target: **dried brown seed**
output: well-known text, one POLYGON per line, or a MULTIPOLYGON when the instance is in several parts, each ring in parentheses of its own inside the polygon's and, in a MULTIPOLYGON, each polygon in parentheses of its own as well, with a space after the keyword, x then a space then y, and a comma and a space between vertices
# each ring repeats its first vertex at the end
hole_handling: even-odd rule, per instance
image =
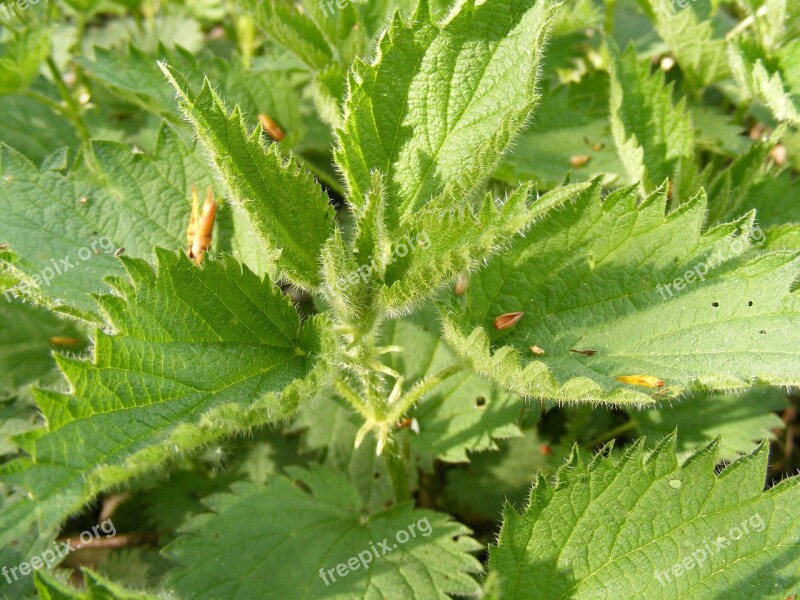
POLYGON ((579 168, 585 165, 590 161, 592 157, 588 155, 574 155, 569 158, 570 165, 574 168, 579 168))
POLYGON ((503 314, 495 318, 494 323, 494 328, 497 330, 504 330, 512 327, 524 316, 525 312, 513 312, 503 314))
POLYGON ((285 134, 278 124, 270 117, 264 114, 260 114, 258 117, 264 131, 272 138, 276 141, 283 141, 285 134))

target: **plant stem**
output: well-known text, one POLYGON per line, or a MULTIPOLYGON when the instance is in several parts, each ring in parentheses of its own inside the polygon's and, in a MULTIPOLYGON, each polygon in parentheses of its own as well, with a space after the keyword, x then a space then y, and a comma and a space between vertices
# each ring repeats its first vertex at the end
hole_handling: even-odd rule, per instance
POLYGON ((608 35, 612 35, 614 27, 614 21, 616 5, 616 0, 606 0, 605 5, 604 32, 608 35))
POLYGON ((80 107, 68 88, 58 67, 52 57, 47 57, 46 63, 53 77, 54 82, 62 98, 69 109, 69 115, 80 137, 85 141, 89 140, 89 132, 87 127, 83 120, 80 107))
POLYGON ((411 406, 413 406, 422 396, 447 379, 461 371, 464 368, 459 364, 454 364, 423 380, 413 387, 395 406, 391 408, 388 418, 391 422, 398 421, 411 406))
POLYGON ((387 470, 389 474, 396 501, 401 503, 411 499, 411 495, 407 470, 399 444, 396 440, 392 440, 385 448, 383 454, 387 470))

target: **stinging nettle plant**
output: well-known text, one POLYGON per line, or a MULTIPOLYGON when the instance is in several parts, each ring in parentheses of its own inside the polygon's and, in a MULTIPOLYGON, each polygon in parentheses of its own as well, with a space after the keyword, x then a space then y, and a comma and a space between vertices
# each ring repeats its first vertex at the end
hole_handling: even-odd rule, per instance
MULTIPOLYGON (((14 450, 0 467, 0 565, 17 566, 49 548, 65 524, 98 498, 157 486, 154 474, 223 449, 232 436, 248 442, 268 429, 283 440, 261 458, 271 465, 266 476, 237 477, 204 491, 204 509, 185 510, 165 550, 171 568, 155 591, 133 591, 106 574, 87 570, 80 592, 46 569, 0 588, 0 593, 48 597, 311 598, 432 598, 481 595, 506 598, 787 598, 800 589, 800 481, 789 477, 764 491, 769 445, 743 452, 777 425, 772 411, 787 406, 779 391, 800 384, 800 305, 796 230, 762 228, 749 186, 780 178, 765 168, 766 141, 727 164, 713 157, 701 169, 693 109, 632 45, 622 50, 609 29, 593 59, 606 65, 588 86, 603 96, 602 118, 610 121, 606 143, 577 141, 595 154, 570 157, 577 174, 551 186, 545 175, 527 176, 523 150, 546 134, 561 109, 587 137, 595 126, 577 105, 579 83, 552 85, 547 48, 562 65, 571 21, 594 15, 591 1, 565 5, 555 0, 467 0, 438 15, 428 1, 337 5, 246 0, 240 17, 292 54, 285 76, 272 82, 277 94, 309 101, 333 137, 333 169, 302 154, 268 116, 254 127, 236 92, 246 99, 251 67, 165 49, 158 64, 132 45, 123 61, 142 81, 124 82, 113 52, 77 58, 86 78, 161 118, 152 154, 118 142, 87 138, 73 161, 66 150, 50 154, 40 163, 4 144, 0 149, 0 290, 15 298, 0 310, 0 322, 17 318, 3 311, 39 311, 50 327, 78 327, 58 334, 63 348, 54 354, 59 373, 32 390, 40 422, 13 435, 14 450), (193 260, 185 253, 186 207, 174 201, 193 188, 228 199, 218 210, 213 248, 193 260), (473 459, 472 476, 518 481, 529 494, 522 504, 499 501, 477 518, 491 493, 468 493, 478 479, 447 478, 446 492, 427 484, 439 466, 473 459), (116 251, 97 251, 69 272, 45 278, 58 259, 105 235, 116 251), (375 544, 424 521, 430 532, 340 569, 375 544), (287 441, 277 428, 302 433, 302 450, 319 460, 281 462, 287 441), (554 450, 534 425, 564 414, 565 441, 554 450), (473 454, 510 438, 505 462, 479 466, 473 454), (466 524, 492 522, 502 512, 502 529, 487 545, 466 524), (713 410, 748 413, 738 425, 691 429, 719 416, 713 410), (621 451, 612 440, 633 429, 646 434, 621 451), (165 102, 161 75, 176 95, 179 118, 165 102), (632 416, 616 431, 611 410, 632 416), (592 160, 615 166, 586 176, 592 160), (672 424, 672 406, 685 410, 672 424), (703 442, 685 445, 692 432, 703 442)), ((799 124, 793 97, 753 48, 771 52, 769 41, 732 38, 700 50, 673 34, 678 24, 702 40, 714 35, 696 6, 680 13, 646 0, 638 4, 681 65, 691 92, 731 77, 778 122, 773 142, 799 124)))

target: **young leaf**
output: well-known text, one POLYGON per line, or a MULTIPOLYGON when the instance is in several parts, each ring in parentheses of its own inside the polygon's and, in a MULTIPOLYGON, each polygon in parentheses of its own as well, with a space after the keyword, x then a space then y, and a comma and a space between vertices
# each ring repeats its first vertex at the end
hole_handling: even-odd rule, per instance
POLYGON ((405 596, 417 598, 445 598, 446 594, 473 595, 478 593, 478 583, 468 574, 480 571, 480 564, 470 553, 481 547, 469 536, 470 530, 441 513, 415 509, 408 503, 363 519, 363 507, 357 491, 340 475, 315 466, 310 472, 294 468, 287 469, 291 478, 280 476, 265 486, 241 483, 232 485, 232 493, 210 497, 206 501, 212 512, 198 516, 187 524, 180 537, 167 548, 167 554, 182 565, 169 575, 165 587, 185 598, 217 597, 234 598, 274 597, 289 600, 304 598, 394 598, 399 590, 405 596), (209 581, 207 565, 213 562, 219 567, 214 579, 209 581), (336 567, 350 562, 358 566, 348 566, 345 576, 336 567), (291 556, 293 560, 276 560, 280 556, 291 556))
POLYGON ((253 0, 242 0, 242 4, 253 13, 258 24, 277 42, 291 51, 312 70, 316 71, 321 70, 334 62, 333 52, 323 33, 313 20, 294 3, 287 0, 267 0, 260 2, 253 0))
POLYGON ((769 490, 763 491, 769 448, 764 444, 715 475, 716 443, 696 453, 681 466, 674 455, 674 439, 669 438, 647 455, 640 440, 618 460, 597 456, 588 465, 575 454, 559 472, 552 487, 541 475, 535 482, 527 508, 521 514, 507 507, 497 545, 490 546, 489 569, 499 575, 503 598, 511 600, 534 597, 544 599, 566 598, 597 599, 610 597, 659 599, 724 597, 745 600, 756 598, 789 598, 796 590, 796 574, 800 564, 800 548, 796 543, 800 530, 796 507, 800 497, 797 478, 786 480, 769 490))
POLYGON ((25 89, 33 82, 37 75, 41 64, 50 53, 51 40, 49 28, 44 27, 32 27, 20 32, 12 32, 10 37, 0 44, 0 95, 9 94, 25 89))
POLYGON ((320 257, 323 245, 333 232, 333 211, 329 204, 328 197, 311 175, 292 158, 286 160, 280 153, 276 144, 266 146, 260 126, 248 133, 238 106, 230 115, 218 95, 212 90, 210 82, 206 80, 200 93, 196 95, 182 76, 163 63, 162 70, 178 93, 179 104, 206 148, 217 172, 230 192, 231 200, 249 216, 254 228, 268 246, 281 251, 278 263, 282 273, 293 283, 313 289, 320 284, 320 257))
POLYGON ((491 193, 487 194, 476 210, 468 205, 459 205, 460 197, 452 197, 446 192, 419 210, 402 219, 399 238, 395 242, 392 256, 383 279, 385 284, 380 291, 382 305, 393 315, 404 315, 423 300, 431 296, 459 274, 473 270, 482 262, 507 245, 514 235, 526 229, 535 218, 537 212, 529 207, 530 185, 523 184, 501 202, 496 202, 491 193))
POLYGON ((474 0, 464 3, 442 26, 432 21, 427 0, 421 0, 408 25, 397 14, 380 40, 376 59, 370 63, 357 60, 348 78, 348 95, 336 159, 346 179, 351 203, 359 207, 371 184, 371 171, 378 170, 386 176, 388 227, 394 227, 401 216, 422 206, 447 188, 456 196, 470 196, 483 184, 513 139, 529 119, 538 97, 536 87, 545 38, 556 4, 550 0, 488 0, 478 5, 474 0))
POLYGON ((692 86, 702 88, 725 78, 729 73, 725 40, 715 35, 720 26, 715 21, 715 9, 710 3, 700 2, 693 2, 686 6, 678 6, 677 1, 647 0, 638 0, 653 20, 657 32, 669 48, 692 86))
MULTIPOLYGON (((763 59, 751 57, 748 44, 739 40, 733 40, 728 47, 728 56, 732 71, 739 85, 747 97, 755 97, 764 102, 778 121, 785 122, 796 127, 800 127, 800 89, 788 89, 784 80, 785 76, 780 68, 770 72, 765 65, 763 59)), ((800 43, 794 43, 786 54, 785 65, 792 70, 800 57, 800 43)))
POLYGON ((86 361, 59 355, 58 362, 69 383, 69 394, 40 389, 35 396, 48 427, 19 442, 31 458, 21 458, 4 465, 0 474, 5 485, 25 490, 26 496, 0 513, 0 548, 36 526, 45 538, 69 515, 80 509, 94 495, 221 436, 291 416, 301 395, 310 395, 321 371, 312 371, 320 348, 321 322, 315 319, 301 326, 292 304, 271 282, 263 281, 231 259, 220 262, 207 259, 200 270, 183 254, 158 250, 158 273, 141 259, 123 258, 131 282, 116 278, 110 281, 118 294, 97 299, 116 333, 97 332, 92 359, 86 361))
POLYGON ((657 192, 637 207, 635 188, 620 189, 601 203, 597 184, 568 204, 556 208, 472 278, 464 306, 445 310, 445 337, 458 354, 479 372, 516 393, 568 401, 636 403, 652 402, 652 395, 705 386, 714 389, 739 389, 758 382, 776 385, 797 385, 800 368, 800 333, 793 324, 800 312, 800 295, 789 291, 798 274, 798 259, 791 253, 770 253, 744 261, 739 257, 751 243, 753 215, 701 232, 706 202, 701 195, 665 217, 666 195, 657 192), (621 383, 616 377, 647 375, 665 381, 664 390, 621 383), (526 314, 514 327, 499 332, 492 327, 495 317, 520 310, 526 314), (528 349, 533 343, 547 352, 539 358, 528 349))
POLYGON ((611 57, 611 91, 610 98, 612 131, 620 158, 628 173, 630 183, 641 182, 645 193, 650 193, 667 178, 674 180, 677 192, 691 184, 694 152, 692 127, 684 98, 675 106, 672 101, 673 85, 665 85, 663 73, 650 74, 649 63, 640 63, 634 47, 630 45, 622 55, 615 43, 609 39, 608 46, 611 57))

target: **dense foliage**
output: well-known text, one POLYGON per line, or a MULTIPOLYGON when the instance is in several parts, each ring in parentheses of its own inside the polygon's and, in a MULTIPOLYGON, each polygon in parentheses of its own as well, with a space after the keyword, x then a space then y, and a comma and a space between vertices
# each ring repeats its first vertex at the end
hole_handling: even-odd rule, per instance
POLYGON ((794 598, 800 591, 800 454, 797 443, 800 360, 800 3, 785 0, 495 0, 239 0, 8 0, 0 8, 0 595, 7 598, 449 598, 794 598))

